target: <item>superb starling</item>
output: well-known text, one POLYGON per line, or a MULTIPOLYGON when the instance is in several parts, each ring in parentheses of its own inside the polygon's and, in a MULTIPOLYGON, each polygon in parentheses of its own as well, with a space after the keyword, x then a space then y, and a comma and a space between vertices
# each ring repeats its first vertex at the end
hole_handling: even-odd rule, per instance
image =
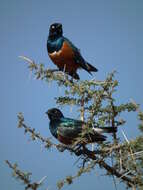
POLYGON ((88 63, 82 56, 79 49, 76 47, 75 47, 73 43, 65 37, 64 38, 63 33, 62 24, 58 23, 55 23, 50 26, 48 39, 47 42, 47 48, 48 54, 51 59, 56 66, 57 66, 60 71, 64 71, 65 72, 69 75, 76 79, 80 79, 78 74, 77 73, 77 69, 81 68, 85 70, 89 73, 98 71, 95 67, 88 63))
MULTIPOLYGON (((51 108, 53 109, 49 109, 46 113, 48 116, 50 120, 49 129, 53 136, 58 139, 61 143, 66 144, 66 145, 71 144, 75 141, 76 141, 76 138, 81 136, 82 133, 87 125, 86 123, 82 121, 64 117, 63 113, 58 109, 56 108, 51 108)), ((86 132, 86 135, 83 137, 85 138, 87 143, 97 142, 101 142, 106 140, 106 136, 102 135, 102 133, 114 133, 118 130, 117 129, 116 127, 94 127, 90 126, 89 127, 91 130, 88 135, 86 132)))

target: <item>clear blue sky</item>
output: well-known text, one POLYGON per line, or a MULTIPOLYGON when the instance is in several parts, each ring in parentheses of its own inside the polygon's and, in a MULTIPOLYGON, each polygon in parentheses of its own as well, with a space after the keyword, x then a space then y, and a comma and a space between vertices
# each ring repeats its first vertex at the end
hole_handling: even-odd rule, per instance
MULTIPOLYGON (((0 0, 0 82, 1 91, 0 94, 0 118, 1 122, 0 145, 0 187, 4 190, 23 189, 23 185, 11 177, 11 170, 5 165, 4 160, 8 159, 12 162, 17 162, 22 169, 31 171, 35 180, 40 179, 47 174, 48 177, 44 187, 50 190, 56 189, 55 183, 66 175, 75 174, 76 170, 74 163, 76 159, 67 153, 60 154, 55 150, 47 151, 41 148, 39 143, 29 142, 29 138, 25 136, 22 129, 17 129, 17 112, 23 112, 27 123, 38 131, 44 136, 51 136, 48 127, 48 120, 44 114, 47 109, 55 106, 54 96, 58 93, 62 95, 62 91, 59 90, 56 84, 50 86, 45 82, 37 81, 30 77, 26 64, 17 57, 20 55, 24 55, 43 63, 48 67, 55 68, 48 57, 46 47, 49 25, 54 22, 62 22, 65 36, 72 40, 75 45, 80 48, 82 53, 87 60, 98 68, 99 72, 95 75, 97 79, 104 79, 107 74, 114 70, 118 71, 117 77, 119 80, 118 101, 123 103, 132 99, 141 104, 143 109, 143 89, 142 85, 143 79, 143 5, 143 0, 125 0, 92 0, 88 1, 76 0, 66 1, 68 0, 56 1, 44 0, 40 1, 28 0, 14 0, 10 1, 6 0, 0 0)), ((72 185, 64 188, 70 190, 79 189, 86 190, 87 188, 91 190, 96 189, 104 190, 105 188, 110 190, 114 189, 112 178, 100 176, 100 170, 97 170, 88 175, 85 175, 79 179, 72 185)), ((136 117, 135 119, 136 114, 129 114, 128 121, 124 129, 129 138, 133 138, 138 134, 136 117)), ((87 72, 80 71, 81 79, 91 79, 87 72)), ((66 112, 67 116, 78 118, 78 113, 66 112)), ((123 184, 118 184, 118 189, 124 189, 123 184)))

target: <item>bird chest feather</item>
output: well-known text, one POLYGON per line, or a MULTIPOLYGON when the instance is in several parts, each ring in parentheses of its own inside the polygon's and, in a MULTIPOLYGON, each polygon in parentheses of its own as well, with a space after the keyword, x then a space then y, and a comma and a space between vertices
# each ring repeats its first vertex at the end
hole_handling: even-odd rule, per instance
POLYGON ((49 53, 49 55, 51 59, 60 69, 64 69, 65 67, 65 71, 70 72, 71 70, 71 72, 76 70, 78 67, 79 66, 75 63, 74 54, 74 53, 72 49, 68 43, 64 42, 62 48, 58 51, 54 51, 53 53, 49 53))

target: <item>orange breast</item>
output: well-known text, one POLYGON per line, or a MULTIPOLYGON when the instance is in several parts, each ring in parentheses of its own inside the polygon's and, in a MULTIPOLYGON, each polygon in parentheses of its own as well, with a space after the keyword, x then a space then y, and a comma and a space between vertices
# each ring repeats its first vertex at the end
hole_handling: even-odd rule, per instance
POLYGON ((74 57, 74 53, 72 49, 68 43, 66 42, 64 42, 62 47, 61 50, 60 49, 57 53, 56 51, 52 53, 49 53, 49 55, 54 64, 56 64, 58 67, 59 68, 63 70, 64 69, 66 70, 64 71, 71 73, 76 72, 77 68, 79 67, 78 64, 75 63, 74 57))

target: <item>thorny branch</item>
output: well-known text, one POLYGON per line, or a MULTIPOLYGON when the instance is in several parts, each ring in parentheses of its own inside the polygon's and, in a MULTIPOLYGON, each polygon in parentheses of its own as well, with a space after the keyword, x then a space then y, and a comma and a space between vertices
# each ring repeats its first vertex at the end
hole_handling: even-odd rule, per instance
MULTIPOLYGON (((80 156, 82 156, 83 161, 84 160, 87 158, 91 160, 96 161, 94 162, 100 166, 100 168, 104 168, 110 175, 114 175, 115 176, 126 183, 129 187, 139 185, 143 185, 143 183, 142 182, 137 180, 135 175, 134 175, 131 170, 126 176, 126 171, 119 171, 113 166, 111 166, 104 160, 108 157, 113 153, 118 151, 118 153, 121 149, 123 150, 124 148, 128 150, 128 147, 135 142, 133 140, 128 143, 118 144, 111 144, 103 147, 103 148, 92 151, 87 148, 88 147, 82 146, 77 146, 79 147, 73 146, 67 146, 60 144, 55 144, 50 141, 49 138, 45 138, 40 135, 40 134, 35 132, 35 129, 32 129, 29 127, 24 123, 24 119, 21 113, 18 116, 19 121, 18 126, 19 128, 23 127, 25 130, 25 131, 30 133, 33 140, 37 139, 41 141, 43 143, 45 143, 45 147, 49 148, 52 146, 56 148, 60 151, 64 151, 67 150, 79 157, 80 156)), ((74 176, 73 180, 75 178, 74 176)))
POLYGON ((13 164, 13 165, 7 160, 5 161, 6 163, 9 167, 10 168, 13 170, 13 174, 16 178, 21 180, 22 181, 23 181, 26 186, 25 185, 25 190, 31 189, 32 190, 37 190, 41 185, 46 178, 46 176, 41 179, 40 181, 31 183, 30 176, 33 174, 25 172, 24 172, 17 168, 17 164, 13 164))
MULTIPOLYGON (((124 112, 137 111, 139 107, 136 103, 131 102, 124 104, 116 105, 114 99, 111 95, 115 92, 115 88, 118 84, 118 80, 114 80, 114 72, 107 76, 106 81, 98 81, 94 79, 87 81, 81 81, 75 82, 68 79, 68 76, 65 77, 65 74, 57 69, 45 69, 43 64, 37 64, 32 60, 24 56, 20 56, 23 60, 27 62, 29 68, 34 74, 36 78, 41 80, 45 79, 47 82, 56 81, 59 86, 61 85, 65 87, 65 95, 60 97, 56 97, 56 103, 60 105, 74 105, 80 107, 81 115, 81 120, 86 120, 88 124, 93 124, 99 127, 102 126, 107 127, 105 126, 117 127, 124 124, 126 122, 124 120, 119 118, 120 113, 124 112), (85 117, 87 113, 88 117, 85 117)), ((77 178, 83 173, 89 172, 92 168, 93 170, 96 164, 101 168, 105 169, 108 175, 112 175, 117 177, 121 181, 127 184, 127 187, 132 187, 135 189, 136 187, 143 186, 142 168, 137 169, 138 165, 135 166, 135 160, 138 164, 143 162, 142 155, 142 149, 143 137, 141 136, 133 140, 126 142, 119 143, 116 133, 113 134, 114 139, 114 143, 106 143, 98 145, 94 150, 90 150, 88 146, 83 146, 79 143, 84 139, 77 139, 73 146, 67 146, 53 143, 50 138, 45 138, 43 137, 33 129, 27 126, 24 122, 24 118, 21 112, 18 116, 18 128, 24 128, 25 132, 30 134, 32 140, 38 140, 42 142, 47 149, 51 147, 57 148, 59 151, 63 151, 67 150, 71 153, 74 154, 83 161, 83 165, 75 176, 68 176, 62 181, 57 184, 60 189, 65 183, 71 184, 73 179, 77 178), (110 165, 108 161, 111 154, 114 159, 114 164, 110 165)), ((28 185, 25 187, 35 190, 39 187, 38 183, 32 183, 28 178, 24 178, 24 173, 21 172, 7 161, 5 162, 12 168, 18 177, 28 185)), ((143 113, 140 111, 138 115, 141 122, 140 127, 141 131, 143 131, 143 113)))

